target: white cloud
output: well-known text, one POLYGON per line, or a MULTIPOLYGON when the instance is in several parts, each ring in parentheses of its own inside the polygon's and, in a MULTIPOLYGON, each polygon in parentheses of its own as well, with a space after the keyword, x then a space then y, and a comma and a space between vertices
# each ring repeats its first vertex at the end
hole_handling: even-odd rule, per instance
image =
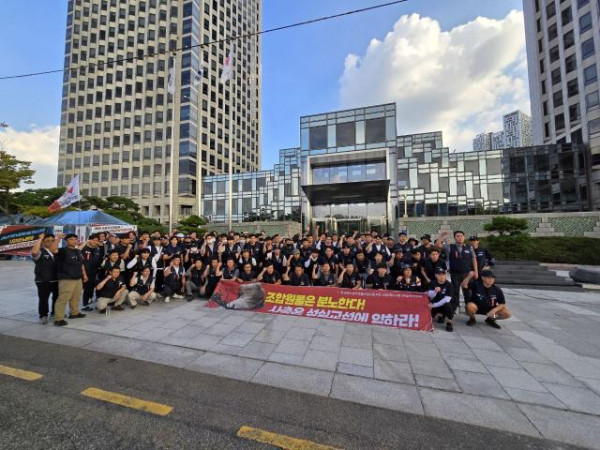
POLYGON ((20 131, 10 128, 0 130, 0 140, 5 151, 15 156, 19 159, 32 162, 32 168, 37 171, 33 178, 35 183, 34 185, 26 185, 25 188, 39 188, 52 187, 56 186, 59 140, 59 136, 60 126, 39 127, 35 125, 31 125, 28 131, 20 131))
POLYGON ((505 18, 498 20, 481 17, 447 31, 442 31, 436 20, 416 14, 402 16, 382 41, 373 38, 362 56, 351 54, 346 57, 344 72, 340 80, 340 101, 343 108, 350 108, 382 103, 397 102, 398 135, 442 130, 444 134, 444 145, 459 151, 471 150, 473 136, 484 131, 496 131, 502 129, 502 115, 517 109, 530 113, 523 12, 511 11, 505 18))

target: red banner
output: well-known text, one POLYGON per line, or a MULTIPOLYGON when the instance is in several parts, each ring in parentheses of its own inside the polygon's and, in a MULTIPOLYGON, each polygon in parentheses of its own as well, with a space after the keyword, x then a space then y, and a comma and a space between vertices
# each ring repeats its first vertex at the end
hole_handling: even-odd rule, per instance
MULTIPOLYGON (((369 324, 425 331, 433 331, 433 327, 427 294, 422 293, 382 290, 354 290, 330 287, 298 287, 258 283, 262 286, 264 303, 259 302, 259 306, 252 311, 272 314, 319 318, 347 322, 369 324)), ((207 306, 216 307, 220 304, 228 304, 240 298, 240 283, 222 280, 217 286, 207 306)))

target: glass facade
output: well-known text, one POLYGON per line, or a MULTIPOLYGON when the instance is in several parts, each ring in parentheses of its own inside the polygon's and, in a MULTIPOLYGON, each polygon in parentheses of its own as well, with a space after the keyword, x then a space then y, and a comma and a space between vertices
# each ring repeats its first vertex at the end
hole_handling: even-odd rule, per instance
MULTIPOLYGON (((392 232, 399 217, 442 216, 561 211, 585 211, 589 209, 588 176, 589 159, 587 149, 584 145, 559 144, 486 151, 454 153, 444 146, 441 132, 396 136, 395 104, 390 104, 300 118, 301 137, 300 148, 280 150, 280 161, 273 170, 234 175, 234 220, 281 219, 302 220, 304 227, 343 231, 354 230, 392 232)), ((226 221, 227 176, 205 177, 203 186, 204 214, 215 221, 226 221)))

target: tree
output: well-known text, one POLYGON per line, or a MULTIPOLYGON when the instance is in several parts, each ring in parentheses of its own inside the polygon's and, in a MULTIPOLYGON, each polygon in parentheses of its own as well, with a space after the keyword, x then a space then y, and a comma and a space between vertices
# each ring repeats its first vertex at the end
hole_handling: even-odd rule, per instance
POLYGON ((34 189, 29 189, 19 192, 14 193, 14 202, 23 209, 26 209, 30 207, 36 207, 40 206, 45 207, 49 206, 53 201, 63 195, 65 189, 61 186, 56 188, 34 189))
POLYGON ((181 219, 178 224, 177 229, 184 233, 189 233, 193 231, 200 233, 204 233, 205 229, 200 228, 207 223, 205 219, 196 215, 192 215, 184 219, 181 219))
POLYGON ((0 148, 0 210, 9 216, 12 225, 15 223, 13 213, 17 207, 14 204, 14 190, 19 188, 23 184, 33 184, 33 177, 35 170, 31 169, 31 162, 18 160, 15 156, 11 155, 0 148))
POLYGON ((139 205, 132 200, 128 198, 119 196, 113 196, 105 198, 109 208, 113 209, 122 210, 132 211, 139 212, 139 205))
POLYGON ((511 236, 519 234, 527 230, 528 224, 526 219, 519 219, 501 216, 497 217, 494 217, 490 223, 484 225, 484 230, 490 232, 496 232, 502 235, 506 234, 511 236))

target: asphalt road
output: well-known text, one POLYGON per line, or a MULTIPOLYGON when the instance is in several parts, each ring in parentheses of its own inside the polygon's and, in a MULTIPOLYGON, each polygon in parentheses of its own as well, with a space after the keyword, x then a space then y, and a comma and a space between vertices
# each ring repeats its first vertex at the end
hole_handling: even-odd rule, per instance
POLYGON ((211 376, 185 370, 88 351, 0 335, 0 364, 44 375, 40 380, 28 381, 0 374, 0 449, 160 449, 215 448, 219 449, 272 448, 267 445, 235 436, 241 426, 248 426, 325 445, 348 449, 405 448, 517 449, 522 448, 535 449, 570 448, 566 445, 448 421, 428 418, 211 376), (173 411, 164 417, 82 396, 80 392, 92 387, 171 406, 173 411))

